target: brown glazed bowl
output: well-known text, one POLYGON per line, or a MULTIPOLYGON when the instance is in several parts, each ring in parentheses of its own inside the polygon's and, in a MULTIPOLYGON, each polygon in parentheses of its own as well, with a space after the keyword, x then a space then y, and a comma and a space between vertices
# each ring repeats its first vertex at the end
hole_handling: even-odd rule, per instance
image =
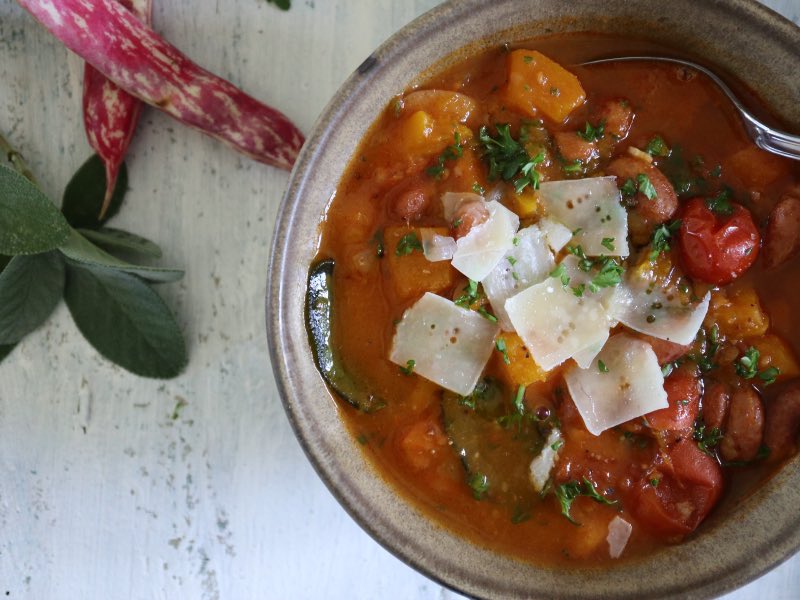
POLYGON ((800 547, 800 471, 797 458, 756 493, 737 506, 717 511, 696 536, 641 560, 599 569, 555 569, 538 567, 480 548, 430 521, 383 480, 366 459, 339 416, 339 410, 314 366, 304 319, 304 300, 308 270, 317 250, 321 221, 340 179, 363 136, 393 96, 410 86, 435 64, 437 69, 491 44, 520 41, 550 33, 588 31, 643 35, 689 53, 741 78, 768 103, 792 131, 800 130, 800 29, 754 0, 464 0, 447 2, 412 22, 379 47, 341 87, 315 125, 294 169, 281 209, 275 232, 267 300, 267 321, 272 364, 290 422, 314 467, 344 508, 382 545, 411 566, 444 585, 473 596, 492 598, 703 598, 715 596, 747 583, 786 559, 800 547))

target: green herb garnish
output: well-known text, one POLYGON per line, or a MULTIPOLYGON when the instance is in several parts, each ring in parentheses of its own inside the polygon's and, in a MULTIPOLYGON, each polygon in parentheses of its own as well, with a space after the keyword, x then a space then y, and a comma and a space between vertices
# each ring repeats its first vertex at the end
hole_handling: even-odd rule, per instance
POLYGON ((608 373, 609 369, 602 359, 598 359, 597 364, 599 372, 604 373, 608 373))
POLYGON ((609 505, 617 504, 617 501, 609 500, 598 493, 593 483, 588 478, 583 477, 582 482, 572 481, 557 486, 554 490, 555 495, 561 506, 561 513, 565 517, 572 523, 576 525, 581 525, 572 518, 570 513, 572 504, 575 499, 580 496, 586 496, 599 503, 609 505))
POLYGON ((545 156, 542 151, 534 157, 530 156, 523 146, 511 136, 509 124, 496 124, 497 137, 491 137, 486 126, 482 126, 479 132, 479 140, 484 149, 483 158, 489 162, 489 180, 495 180, 500 178, 506 181, 512 181, 517 193, 521 193, 528 186, 535 190, 539 187, 540 174, 535 170, 536 166, 544 161, 545 156))
POLYGON ((604 137, 605 120, 601 120, 596 126, 592 126, 588 121, 585 124, 583 131, 576 131, 577 135, 588 142, 593 142, 604 137))
POLYGON ((468 480, 468 484, 471 489, 476 500, 483 500, 489 489, 489 481, 487 475, 480 473, 473 473, 468 480))
POLYGON ((655 135, 648 143, 644 151, 653 156, 667 156, 670 154, 670 150, 663 139, 660 135, 655 135))
POLYGON ((672 237, 678 230, 681 223, 679 219, 671 222, 659 225, 654 231, 651 243, 651 251, 649 257, 651 263, 656 261, 659 255, 670 251, 671 247, 669 243, 672 237))
POLYGON ((401 238, 396 247, 395 254, 398 256, 403 256, 411 254, 415 250, 423 251, 423 248, 421 243, 415 232, 410 232, 401 238))
POLYGON ((724 216, 730 216, 733 212, 733 207, 730 201, 733 195, 732 190, 726 187, 715 196, 706 200, 706 205, 711 211, 724 216))
POLYGON ((503 358, 504 363, 508 365, 511 361, 508 355, 505 339, 501 337, 497 339, 495 343, 495 347, 497 351, 501 353, 503 358))
POLYGON ((612 252, 616 250, 614 244, 615 238, 609 238, 607 237, 602 239, 601 245, 605 247, 607 249, 612 252))
POLYGON ((426 169, 426 173, 430 176, 439 179, 444 172, 447 161, 455 161, 463 155, 463 145, 458 131, 454 131, 454 144, 448 146, 442 151, 435 164, 426 169))
POLYGON ((637 175, 638 191, 645 195, 649 200, 653 200, 657 197, 657 193, 652 183, 649 178, 646 174, 641 173, 637 175))
POLYGON ((693 439, 697 442, 699 449, 709 456, 714 456, 713 448, 717 447, 723 436, 719 428, 716 427, 708 429, 701 416, 694 423, 693 439))
POLYGON ((405 375, 411 375, 414 371, 416 363, 414 359, 409 359, 407 362, 405 367, 399 367, 400 371, 405 375))

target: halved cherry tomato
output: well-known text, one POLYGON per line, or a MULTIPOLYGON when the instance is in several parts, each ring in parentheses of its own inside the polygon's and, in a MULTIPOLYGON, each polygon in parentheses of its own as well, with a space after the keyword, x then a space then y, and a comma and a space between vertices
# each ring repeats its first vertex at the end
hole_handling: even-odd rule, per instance
POLYGON ((634 493, 633 511, 640 522, 646 527, 654 532, 668 537, 685 535, 695 530, 720 498, 723 480, 721 468, 715 460, 701 451, 691 439, 685 438, 667 450, 662 472, 658 478, 646 477, 640 482, 634 493))
POLYGON ((679 237, 682 260, 685 271, 693 278, 715 285, 726 284, 739 276, 755 262, 760 244, 760 235, 749 211, 739 204, 731 203, 732 213, 727 216, 717 214, 711 211, 702 198, 694 198, 687 203, 682 218, 679 237))
POLYGON ((700 382, 694 369, 683 365, 664 380, 664 388, 667 393, 669 407, 649 413, 645 417, 649 425, 654 429, 676 431, 692 428, 699 412, 699 403, 701 392, 700 382))

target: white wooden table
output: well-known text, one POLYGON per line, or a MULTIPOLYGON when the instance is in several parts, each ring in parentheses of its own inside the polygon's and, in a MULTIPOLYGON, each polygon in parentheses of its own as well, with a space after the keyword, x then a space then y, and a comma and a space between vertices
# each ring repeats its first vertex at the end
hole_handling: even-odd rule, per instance
MULTIPOLYGON (((184 375, 167 383, 139 379, 104 361, 85 343, 62 304, 46 326, 28 338, 0 367, 0 597, 31 599, 203 599, 374 598, 435 599, 460 597, 416 573, 382 549, 345 514, 313 472, 291 432, 275 389, 266 349, 263 300, 272 226, 288 175, 233 155, 219 144, 148 109, 129 158, 132 192, 115 224, 158 240, 172 264, 187 269, 184 281, 161 289, 177 312, 189 342, 192 362, 184 375)), ((436 4, 436 0, 296 0, 287 14, 260 0, 155 0, 155 27, 194 59, 283 110, 306 132, 336 88, 372 49, 405 23, 436 4)), ((89 156, 80 121, 81 65, 10 0, 0 0, 0 128, 27 156, 45 190, 57 199, 72 172, 89 156)), ((800 555, 728 598, 800 599, 800 555)), ((800 23, 799 0, 766 0, 767 4, 800 23)))

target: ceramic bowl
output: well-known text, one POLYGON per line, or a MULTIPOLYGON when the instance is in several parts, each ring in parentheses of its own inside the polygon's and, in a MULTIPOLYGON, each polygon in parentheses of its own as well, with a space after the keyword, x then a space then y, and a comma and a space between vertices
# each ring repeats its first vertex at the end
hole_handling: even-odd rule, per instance
POLYGON ((370 465, 341 420, 338 409, 314 366, 304 320, 304 300, 308 268, 317 250, 321 219, 358 143, 392 97, 419 80, 434 64, 439 68, 490 45, 519 41, 555 32, 596 31, 644 36, 683 50, 740 77, 764 98, 789 127, 800 131, 800 28, 752 0, 493 0, 464 0, 442 4, 401 30, 375 51, 343 85, 317 121, 292 173, 276 226, 267 301, 267 318, 272 364, 290 422, 314 467, 344 508, 382 545, 416 569, 447 586, 473 596, 496 598, 697 598, 717 595, 746 583, 785 560, 800 547, 800 512, 797 507, 800 473, 797 460, 736 508, 717 511, 697 536, 639 561, 601 569, 555 569, 538 567, 483 549, 436 525, 400 496, 370 465))

